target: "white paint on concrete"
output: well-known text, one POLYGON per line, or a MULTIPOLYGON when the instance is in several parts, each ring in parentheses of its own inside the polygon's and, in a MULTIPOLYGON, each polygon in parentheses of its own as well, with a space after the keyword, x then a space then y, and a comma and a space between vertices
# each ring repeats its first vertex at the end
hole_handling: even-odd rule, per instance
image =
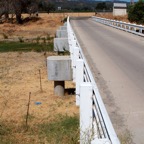
POLYGON ((49 80, 60 81, 72 80, 72 73, 71 64, 71 60, 69 56, 51 56, 47 58, 47 63, 48 67, 47 65, 48 71, 48 78, 49 80))
POLYGON ((83 75, 84 63, 82 59, 80 59, 76 61, 76 105, 79 106, 80 102, 80 85, 83 81, 83 75))
POLYGON ((56 38, 67 38, 68 37, 67 30, 57 30, 56 33, 56 38))
POLYGON ((70 51, 69 50, 68 38, 54 38, 54 51, 62 52, 66 51, 70 51))
POLYGON ((81 83, 80 88, 80 144, 82 144, 87 143, 91 141, 92 133, 92 87, 91 83, 81 83))

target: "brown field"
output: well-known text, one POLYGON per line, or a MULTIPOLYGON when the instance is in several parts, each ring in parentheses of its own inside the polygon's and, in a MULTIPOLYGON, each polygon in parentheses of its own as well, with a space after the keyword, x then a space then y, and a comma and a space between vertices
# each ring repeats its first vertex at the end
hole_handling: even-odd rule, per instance
POLYGON ((98 13, 96 16, 104 18, 116 20, 125 22, 129 22, 128 17, 127 15, 123 16, 113 16, 113 14, 112 13, 108 13, 102 14, 104 13, 98 13))
MULTIPOLYGON (((8 39, 13 40, 19 38, 17 37, 22 37, 26 39, 30 39, 35 38, 39 36, 45 36, 50 35, 54 36, 55 34, 56 29, 61 25, 64 24, 61 22, 65 17, 70 16, 91 16, 95 14, 93 13, 53 13, 49 14, 43 13, 41 14, 40 12, 38 20, 37 18, 36 18, 31 21, 26 22, 22 25, 6 23, 2 24, 0 24, 0 39, 1 41, 5 39, 4 36, 5 35, 7 35, 8 39)), ((24 18, 29 15, 24 14, 23 17, 24 18)))
MULTIPOLYGON (((74 109, 75 110, 71 113, 76 112, 76 107, 69 107, 69 103, 74 105, 75 100, 73 96, 67 97, 69 96, 61 97, 54 96, 53 89, 53 81, 48 81, 47 76, 46 61, 46 57, 53 55, 58 55, 55 53, 49 52, 45 57, 44 53, 28 52, 9 52, 7 53, 0 53, 0 108, 1 112, 0 113, 1 119, 6 119, 9 121, 13 120, 18 122, 26 113, 29 92, 31 92, 31 113, 37 117, 37 119, 43 119, 48 116, 50 111, 52 107, 58 103, 62 103, 63 107, 64 108, 56 110, 59 112, 66 113, 72 111, 68 108, 74 109), (42 76, 42 80, 43 92, 40 91, 39 80, 39 70, 41 70, 42 76), (38 101, 42 102, 42 104, 38 106, 34 103, 38 101), (65 102, 64 104, 63 99, 65 102)), ((0 31, 9 34, 10 31, 14 31, 9 35, 12 39, 17 36, 21 36, 29 38, 33 36, 37 36, 42 35, 49 33, 53 35, 58 27, 63 24, 61 22, 63 15, 51 14, 52 15, 44 14, 40 14, 40 19, 36 22, 30 22, 23 25, 12 24, 6 23, 0 25, 0 31)), ((76 86, 71 82, 66 82, 66 88, 73 88, 76 86)))
MULTIPOLYGON (((77 114, 77 109, 75 105, 75 99, 73 95, 72 94, 62 97, 55 96, 53 90, 53 81, 48 81, 47 77, 46 64, 46 59, 43 53, 27 52, 28 53, 20 52, 11 52, 9 53, 0 53, 0 118, 4 120, 11 121, 18 123, 24 120, 23 118, 26 114, 28 100, 29 96, 29 92, 31 92, 31 97, 30 114, 34 116, 35 117, 37 122, 42 121, 46 118, 53 113, 72 114, 76 112, 77 114), (41 70, 42 82, 42 88, 43 90, 41 91, 40 87, 39 70, 41 70), (41 104, 36 106, 36 102, 41 102, 41 104)), ((66 89, 70 88, 74 88, 74 84, 71 82, 66 82, 66 89)), ((56 55, 53 53, 48 53, 47 56, 56 55)))
MULTIPOLYGON (((17 143, 39 143, 37 142, 32 142, 30 136, 24 133, 23 130, 18 131, 19 127, 23 124, 25 124, 28 105, 29 94, 31 91, 31 97, 30 106, 28 126, 32 126, 47 121, 54 119, 56 115, 60 114, 65 115, 71 115, 78 114, 79 109, 75 105, 75 97, 73 93, 69 93, 68 89, 75 88, 74 83, 70 81, 66 82, 65 86, 67 91, 63 97, 55 96, 54 93, 54 86, 53 81, 49 81, 47 78, 46 57, 53 55, 58 55, 53 52, 49 52, 45 55, 44 53, 28 52, 8 52, 6 53, 0 53, 0 127, 2 122, 6 125, 11 125, 15 127, 13 135, 9 138, 15 137, 17 139, 17 143), (39 70, 41 71, 42 83, 42 90, 41 92, 40 85, 39 70)), ((59 26, 63 24, 60 20, 63 20, 64 16, 63 14, 59 15, 55 14, 40 14, 39 19, 35 21, 30 21, 22 25, 6 23, 0 24, 0 41, 8 40, 15 41, 18 37, 22 37, 26 39, 37 38, 35 37, 50 35, 54 36, 56 30, 59 26), (3 35, 8 35, 6 40, 3 35)), ((0 128, 0 144, 1 142, 1 130, 3 133, 3 129, 0 128)), ((38 138, 35 134, 35 140, 38 140, 38 138)))

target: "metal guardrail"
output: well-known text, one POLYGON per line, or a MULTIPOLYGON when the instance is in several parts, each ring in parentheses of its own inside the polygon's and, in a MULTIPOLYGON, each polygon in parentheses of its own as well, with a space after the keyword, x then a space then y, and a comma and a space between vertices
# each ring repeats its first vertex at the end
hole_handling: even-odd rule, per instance
POLYGON ((73 79, 76 83, 76 105, 80 105, 80 144, 89 144, 87 143, 96 144, 120 144, 119 140, 116 134, 109 117, 101 97, 97 86, 94 79, 91 71, 86 60, 79 43, 74 32, 72 28, 68 16, 67 23, 68 41, 70 50, 70 54, 72 62, 73 75, 73 79), (86 138, 82 137, 84 133, 86 138))
POLYGON ((144 26, 140 25, 132 24, 133 23, 128 23, 120 21, 113 20, 109 19, 103 18, 92 16, 92 19, 97 22, 102 23, 102 24, 110 26, 121 30, 135 34, 140 36, 144 36, 144 26))

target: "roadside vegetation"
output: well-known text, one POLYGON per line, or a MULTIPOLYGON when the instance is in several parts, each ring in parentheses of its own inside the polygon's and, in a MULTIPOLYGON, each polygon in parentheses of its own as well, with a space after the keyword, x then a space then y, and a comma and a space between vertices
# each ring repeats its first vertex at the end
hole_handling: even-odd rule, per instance
POLYGON ((6 121, 1 121, 0 124, 1 125, 0 130, 0 143, 3 144, 41 144, 45 143, 54 144, 78 144, 79 136, 79 128, 78 130, 79 124, 79 120, 77 115, 72 116, 64 115, 56 115, 53 120, 46 119, 48 120, 42 123, 33 123, 33 120, 36 118, 31 116, 30 120, 29 121, 30 124, 28 130, 27 128, 23 122, 18 125, 15 123, 10 123, 6 121))
POLYGON ((144 24, 144 1, 140 0, 138 2, 133 5, 130 5, 128 9, 128 18, 130 22, 135 22, 139 24, 144 24))
POLYGON ((52 42, 48 44, 40 43, 36 44, 38 43, 32 43, 16 42, 0 42, 0 52, 14 52, 21 51, 26 52, 31 51, 38 52, 53 51, 53 44, 52 42))

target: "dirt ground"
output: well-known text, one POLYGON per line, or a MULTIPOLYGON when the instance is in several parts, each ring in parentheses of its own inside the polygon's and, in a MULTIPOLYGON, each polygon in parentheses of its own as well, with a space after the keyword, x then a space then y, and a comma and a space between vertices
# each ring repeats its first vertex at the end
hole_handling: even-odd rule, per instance
MULTIPOLYGON (((0 24, 0 39, 2 40, 6 39, 5 36, 6 34, 7 38, 14 40, 12 39, 17 39, 19 37, 23 37, 29 39, 35 38, 39 36, 54 35, 56 30, 62 24, 61 20, 65 17, 62 15, 56 15, 49 14, 51 15, 45 14, 39 14, 39 17, 32 20, 33 21, 28 21, 26 22, 22 25, 7 23, 0 24)), ((23 15, 24 18, 29 16, 25 14, 26 15, 23 15)))
MULTIPOLYGON (((15 53, 9 52, 11 53, 0 53, 0 119, 5 119, 8 121, 12 121, 17 123, 23 121, 26 114, 29 95, 30 91, 31 93, 30 115, 34 116, 37 122, 42 121, 46 118, 54 113, 69 114, 77 113, 78 111, 77 107, 75 105, 75 98, 73 94, 74 93, 67 94, 63 97, 59 97, 54 95, 53 88, 53 81, 48 81, 47 76, 46 63, 46 59, 43 53, 28 52, 26 53, 15 52, 15 53), (43 90, 41 92, 40 85, 39 70, 41 71, 42 83, 42 88, 43 90)), ((66 82, 66 89, 75 87, 73 83, 71 82, 66 82)), ((48 53, 47 56, 54 55, 54 53, 48 53)))
MULTIPOLYGON (((54 36, 55 34, 56 29, 61 25, 63 24, 62 21, 65 17, 70 16, 91 16, 95 14, 93 13, 49 13, 51 14, 44 13, 40 13, 38 18, 36 18, 31 21, 26 22, 22 25, 6 23, 0 24, 0 39, 1 41, 6 39, 5 36, 6 35, 8 39, 12 39, 13 40, 19 38, 17 37, 22 37, 26 39, 30 39, 35 38, 41 36, 45 36, 49 35, 54 36)), ((22 16, 24 18, 30 16, 26 14, 22 16)))
MULTIPOLYGON (((27 111, 27 105, 30 91, 31 92, 30 115, 34 116, 37 123, 44 120, 48 117, 54 113, 69 114, 78 113, 78 109, 75 105, 75 97, 73 93, 67 94, 63 97, 59 97, 54 95, 54 90, 53 81, 48 81, 47 76, 46 60, 46 56, 42 53, 28 52, 10 52, 6 53, 0 53, 0 120, 6 120, 11 122, 18 123, 23 121, 27 111), (43 91, 41 93, 40 87, 39 70, 41 71, 42 81, 42 87, 43 91)), ((51 14, 52 15, 44 14, 40 14, 40 19, 35 22, 29 22, 22 25, 12 24, 8 23, 0 24, 0 38, 1 42, 4 39, 2 35, 4 33, 13 40, 16 37, 20 36, 26 38, 36 37, 36 36, 48 34, 54 35, 57 28, 62 25, 61 21, 64 17, 63 15, 51 14)), ((65 83, 66 89, 76 88, 75 87, 74 83, 70 82, 65 83)), ((56 54, 51 52, 46 54, 47 56, 56 55, 56 54)))

